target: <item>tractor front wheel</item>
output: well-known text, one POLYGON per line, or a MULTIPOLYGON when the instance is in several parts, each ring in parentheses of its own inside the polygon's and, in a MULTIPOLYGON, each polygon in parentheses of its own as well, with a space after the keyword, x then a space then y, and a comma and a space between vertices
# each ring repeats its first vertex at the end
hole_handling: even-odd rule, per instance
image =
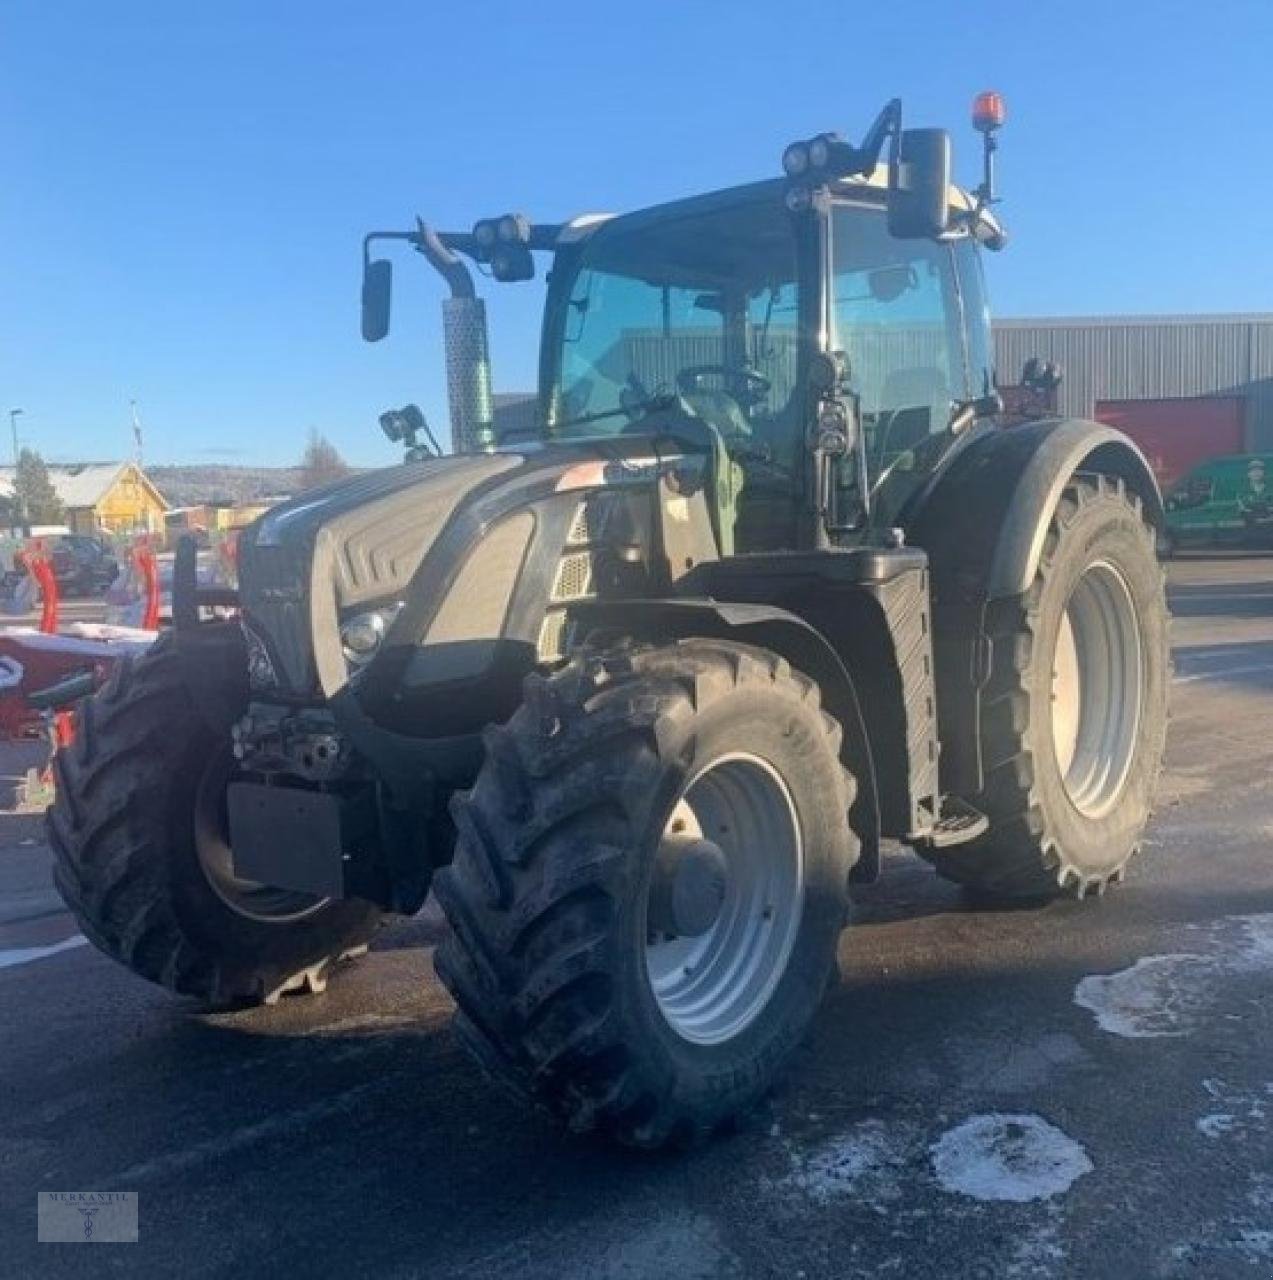
POLYGON ((839 761, 840 729, 821 709, 817 687, 771 653, 725 642, 694 640, 661 647, 585 653, 551 679, 530 678, 526 701, 506 726, 488 732, 485 763, 473 790, 453 804, 459 833, 454 861, 434 882, 454 932, 437 952, 436 969, 457 1001, 456 1030, 491 1073, 559 1114, 576 1130, 597 1128, 644 1148, 693 1141, 728 1122, 765 1091, 810 1024, 830 973, 846 911, 848 875, 860 847, 848 824, 854 784, 839 761))
POLYGON ((141 659, 126 659, 101 693, 80 705, 75 741, 55 757, 56 798, 47 818, 56 886, 85 934, 99 949, 147 979, 218 1006, 272 1001, 289 989, 321 990, 333 964, 363 950, 379 924, 379 908, 359 900, 326 900, 244 880, 236 875, 227 834, 225 791, 234 766, 229 739, 223 741, 204 723, 189 695, 173 635, 165 635, 141 659))

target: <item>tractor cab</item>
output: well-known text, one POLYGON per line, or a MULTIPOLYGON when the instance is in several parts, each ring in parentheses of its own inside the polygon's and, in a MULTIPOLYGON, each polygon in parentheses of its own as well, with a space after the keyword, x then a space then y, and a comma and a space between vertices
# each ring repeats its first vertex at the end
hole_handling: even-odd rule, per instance
POLYGON ((992 213, 991 150, 1002 107, 978 107, 987 147, 987 178, 973 196, 950 184, 950 138, 941 130, 901 130, 900 103, 887 105, 860 148, 828 134, 793 144, 782 154, 785 176, 616 217, 594 215, 547 227, 519 215, 480 220, 470 233, 372 233, 365 248, 363 335, 374 341, 388 331, 390 263, 368 253, 376 239, 405 238, 439 269, 453 288, 445 310, 454 452, 634 436, 670 439, 711 457, 712 522, 721 555, 879 543, 903 523, 908 501, 969 428, 996 412, 991 341, 977 246, 1001 247, 1005 238, 992 213), (492 412, 484 311, 462 256, 486 268, 495 280, 522 281, 534 275, 536 250, 553 254, 542 327, 539 390, 534 426, 501 431, 492 412))

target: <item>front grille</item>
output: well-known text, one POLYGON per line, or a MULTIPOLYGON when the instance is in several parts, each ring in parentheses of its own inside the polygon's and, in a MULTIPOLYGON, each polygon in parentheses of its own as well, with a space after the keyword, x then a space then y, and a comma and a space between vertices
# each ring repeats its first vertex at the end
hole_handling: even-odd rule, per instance
POLYGON ((586 502, 581 502, 567 534, 567 544, 573 546, 586 545, 594 540, 591 533, 591 522, 589 508, 586 502))
POLYGON ((537 657, 540 662, 553 662, 558 661, 565 656, 569 626, 566 610, 549 610, 545 615, 540 631, 537 647, 537 657))
POLYGON ((555 602, 573 601, 590 596, 593 592, 593 562, 591 552, 583 551, 564 554, 559 563, 550 598, 555 602))

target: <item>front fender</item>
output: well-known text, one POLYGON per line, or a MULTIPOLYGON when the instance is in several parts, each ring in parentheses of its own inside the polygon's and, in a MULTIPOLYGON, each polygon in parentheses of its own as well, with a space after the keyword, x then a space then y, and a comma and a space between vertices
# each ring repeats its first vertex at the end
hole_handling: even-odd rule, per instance
POLYGON ((851 877, 854 882, 871 882, 878 876, 880 851, 880 814, 876 771, 856 689, 850 675, 834 648, 818 630, 790 611, 769 605, 723 603, 708 599, 676 598, 603 601, 577 607, 574 614, 581 632, 613 629, 627 636, 656 643, 692 637, 707 637, 747 643, 779 654, 820 686, 824 706, 839 722, 843 731, 842 759, 857 781, 857 797, 852 808, 853 826, 863 845, 851 877))

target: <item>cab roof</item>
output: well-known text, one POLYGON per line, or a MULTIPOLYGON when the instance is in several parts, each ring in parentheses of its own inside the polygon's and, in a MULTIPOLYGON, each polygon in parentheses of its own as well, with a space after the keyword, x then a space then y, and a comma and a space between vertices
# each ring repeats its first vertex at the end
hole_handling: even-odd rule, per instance
MULTIPOLYGON (((791 183, 785 178, 774 178, 682 198, 622 214, 596 212, 579 215, 564 224, 557 237, 557 246, 566 246, 583 242, 603 226, 620 217, 631 226, 681 213, 699 213, 772 194, 781 198, 791 183)), ((869 202, 882 204, 888 185, 888 165, 879 163, 868 175, 857 175, 834 180, 829 185, 835 195, 866 197, 869 202)), ((948 199, 951 210, 966 214, 977 212, 978 206, 975 197, 967 189, 951 184, 948 199)), ((977 239, 998 239, 1004 236, 1003 227, 991 211, 983 208, 978 214, 977 239)))

